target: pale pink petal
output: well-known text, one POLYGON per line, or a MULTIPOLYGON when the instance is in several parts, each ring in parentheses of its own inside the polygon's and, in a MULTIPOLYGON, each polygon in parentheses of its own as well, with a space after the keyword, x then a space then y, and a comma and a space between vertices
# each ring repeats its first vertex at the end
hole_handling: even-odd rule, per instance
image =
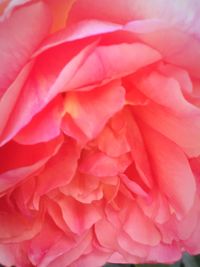
POLYGON ((73 23, 76 21, 82 20, 86 18, 98 18, 98 19, 111 21, 117 23, 125 23, 137 19, 161 19, 165 21, 169 24, 178 26, 185 30, 191 31, 191 33, 198 32, 200 22, 198 14, 198 11, 200 7, 198 0, 179 0, 175 2, 172 0, 166 1, 168 2, 157 0, 149 0, 148 3, 144 0, 126 0, 124 3, 124 0, 116 0, 114 6, 112 0, 103 0, 98 2, 91 0, 78 0, 74 5, 71 13, 69 17, 69 22, 73 23), (189 27, 194 24, 194 29, 189 27), (88 6, 90 7, 88 10, 88 6))
POLYGON ((106 251, 102 249, 102 251, 97 249, 93 248, 91 252, 86 255, 80 257, 75 263, 70 266, 75 267, 79 267, 83 266, 92 267, 102 267, 107 261, 110 256, 111 252, 107 251, 106 251))
POLYGON ((141 124, 142 131, 145 132, 145 141, 147 146, 148 152, 151 158, 152 168, 157 182, 161 192, 163 192, 169 199, 171 205, 175 210, 177 212, 177 216, 184 216, 190 209, 194 203, 195 196, 196 190, 196 183, 188 161, 183 151, 174 143, 157 132, 141 124))
POLYGON ((140 208, 139 208, 136 203, 129 211, 129 213, 123 225, 123 230, 135 241, 139 243, 154 246, 158 245, 161 239, 160 233, 154 224, 149 218, 144 215, 140 208))
POLYGON ((199 134, 200 128, 200 116, 199 114, 183 116, 176 116, 175 114, 168 111, 155 103, 151 102, 146 107, 138 106, 134 111, 137 116, 140 120, 144 121, 153 128, 174 142, 178 145, 185 151, 187 155, 192 156, 198 156, 200 152, 200 138, 199 134))
POLYGON ((183 93, 184 94, 188 95, 192 93, 193 89, 193 86, 191 78, 186 70, 183 69, 173 65, 169 64, 161 64, 158 69, 159 69, 160 72, 170 78, 170 77, 176 79, 178 82, 180 86, 183 93))
POLYGON ((24 5, 13 11, 11 15, 7 17, 2 21, 0 21, 0 40, 1 38, 0 49, 1 66, 0 81, 1 84, 0 89, 0 95, 2 95, 14 79, 24 65, 30 58, 33 52, 40 43, 44 38, 48 32, 50 26, 51 20, 50 14, 48 8, 45 4, 41 2, 37 2, 30 5, 24 5))
POLYGON ((57 32, 44 41, 39 49, 38 49, 34 55, 34 57, 39 55, 40 54, 44 51, 55 46, 69 42, 89 37, 112 32, 122 29, 122 26, 120 25, 105 21, 95 20, 83 20, 85 21, 81 21, 76 24, 71 25, 67 27, 61 31, 57 32))
POLYGON ((146 197, 148 196, 146 192, 143 190, 141 186, 137 184, 134 180, 129 179, 126 175, 122 174, 120 176, 121 180, 131 192, 135 193, 138 196, 146 197))
POLYGON ((26 251, 26 244, 25 246, 22 242, 21 244, 17 243, 14 243, 10 244, 1 244, 0 247, 0 263, 6 266, 19 266, 30 267, 30 263, 31 264, 28 258, 26 251))
POLYGON ((176 29, 171 29, 161 30, 157 32, 143 34, 139 34, 140 40, 146 44, 152 47, 161 53, 165 62, 170 63, 185 69, 190 72, 191 75, 198 78, 200 77, 199 72, 200 66, 200 62, 199 42, 192 34, 191 36, 186 33, 179 30, 175 28, 176 29), (167 41, 170 40, 170 42, 167 41))
MULTIPOLYGON (((120 231, 120 232, 117 239, 118 241, 118 243, 122 251, 121 253, 125 255, 129 254, 128 255, 132 258, 132 256, 139 257, 142 259, 146 258, 148 254, 149 250, 149 246, 142 244, 139 243, 134 241, 126 232, 122 231, 120 231), (135 248, 133 249, 129 249, 133 247, 135 248)), ((132 261, 134 260, 133 258, 131 262, 139 262, 137 261, 132 261)), ((143 261, 144 263, 144 260, 143 261)))
POLYGON ((101 245, 105 248, 111 248, 115 250, 117 250, 118 246, 117 241, 118 232, 117 230, 111 223, 104 219, 105 220, 101 220, 95 224, 95 233, 98 240, 101 245))
POLYGON ((63 232, 59 229, 56 226, 52 220, 47 216, 46 217, 42 227, 39 234, 35 236, 32 240, 30 240, 28 251, 28 256, 33 265, 37 266, 47 266, 50 261, 59 256, 60 253, 64 253, 70 250, 75 244, 74 240, 70 237, 69 236, 67 237, 63 236, 63 232), (46 261, 46 265, 45 264, 46 261))
POLYGON ((171 216, 170 204, 167 197, 162 194, 162 192, 157 192, 155 191, 159 189, 154 188, 154 192, 151 192, 150 199, 150 200, 147 205, 147 202, 145 198, 142 198, 138 199, 139 206, 140 206, 146 216, 150 217, 156 223, 163 224, 169 220, 171 216))
POLYGON ((134 72, 143 67, 153 63, 161 59, 161 55, 155 50, 141 43, 135 43, 137 42, 129 44, 127 43, 105 46, 98 46, 88 57, 82 65, 78 72, 74 75, 73 79, 70 81, 69 86, 73 88, 77 88, 90 85, 93 85, 97 83, 101 83, 104 81, 116 79, 134 72), (116 64, 116 62, 120 62, 120 64, 116 64))
POLYGON ((200 217, 199 215, 196 227, 191 236, 186 240, 185 239, 183 243, 185 247, 190 254, 199 254, 200 252, 199 244, 198 241, 200 237, 200 217))
POLYGON ((136 82, 135 86, 144 94, 151 100, 166 108, 168 108, 172 113, 173 111, 174 116, 179 115, 200 115, 199 109, 191 104, 185 99, 183 95, 179 84, 177 80, 176 80, 172 77, 167 77, 157 72, 151 72, 151 73, 142 77, 138 79, 136 78, 136 82))
POLYGON ((65 242, 66 242, 68 243, 68 239, 67 241, 66 238, 62 238, 66 241, 61 243, 61 246, 59 243, 54 246, 45 256, 44 260, 42 262, 38 267, 47 267, 45 266, 51 267, 70 266, 75 261, 80 258, 91 244, 92 240, 92 236, 90 232, 84 236, 80 239, 74 247, 66 246, 65 242))
POLYGON ((177 261, 181 258, 182 255, 181 254, 180 248, 178 245, 174 244, 167 245, 162 243, 157 246, 153 247, 150 248, 150 251, 148 256, 146 260, 148 261, 146 262, 154 262, 158 263, 162 262, 169 263, 169 264, 177 261))

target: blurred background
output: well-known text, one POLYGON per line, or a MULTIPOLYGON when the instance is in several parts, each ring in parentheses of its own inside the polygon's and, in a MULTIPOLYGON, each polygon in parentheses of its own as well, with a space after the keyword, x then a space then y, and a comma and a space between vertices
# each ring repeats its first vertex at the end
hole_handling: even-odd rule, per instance
POLYGON ((103 267, 200 267, 200 255, 196 256, 191 256, 188 254, 184 254, 181 260, 180 261, 170 265, 162 264, 142 264, 138 265, 130 264, 107 264, 103 267))

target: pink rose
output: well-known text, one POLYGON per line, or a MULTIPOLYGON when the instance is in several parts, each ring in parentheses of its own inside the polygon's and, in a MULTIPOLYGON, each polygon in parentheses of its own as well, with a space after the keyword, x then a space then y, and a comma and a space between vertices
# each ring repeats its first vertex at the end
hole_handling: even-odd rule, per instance
POLYGON ((179 259, 184 251, 195 254, 200 252, 200 61, 200 0, 54 0, 13 0, 7 1, 1 0, 0 37, 0 145, 0 263, 7 266, 28 267, 32 266, 43 267, 100 267, 106 262, 118 263, 173 262, 179 259))

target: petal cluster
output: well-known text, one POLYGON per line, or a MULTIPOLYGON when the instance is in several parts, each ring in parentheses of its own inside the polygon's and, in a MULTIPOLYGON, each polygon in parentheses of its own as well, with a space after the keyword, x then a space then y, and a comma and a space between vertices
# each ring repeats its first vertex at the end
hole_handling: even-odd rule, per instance
POLYGON ((157 262, 170 263, 178 260, 185 251, 194 254, 200 253, 200 56, 200 4, 198 0, 170 0, 166 2, 161 0, 114 0, 82 0, 9 0, 0 2, 0 184, 0 263, 6 266, 27 267, 35 266, 40 267, 101 267, 107 262, 118 263, 138 263, 157 262))

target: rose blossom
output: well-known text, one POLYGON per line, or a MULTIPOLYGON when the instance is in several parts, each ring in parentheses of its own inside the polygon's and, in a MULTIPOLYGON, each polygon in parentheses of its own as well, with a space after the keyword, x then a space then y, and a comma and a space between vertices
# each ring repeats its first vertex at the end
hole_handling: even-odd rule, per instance
POLYGON ((0 262, 6 266, 27 267, 31 266, 46 267, 100 267, 106 262, 118 263, 173 262, 179 259, 184 251, 195 254, 200 252, 200 179, 200 20, 199 16, 200 4, 199 0, 99 0, 43 0, 37 1, 19 0, 1 1, 0 36, 0 156, 1 160, 0 177, 0 262))

